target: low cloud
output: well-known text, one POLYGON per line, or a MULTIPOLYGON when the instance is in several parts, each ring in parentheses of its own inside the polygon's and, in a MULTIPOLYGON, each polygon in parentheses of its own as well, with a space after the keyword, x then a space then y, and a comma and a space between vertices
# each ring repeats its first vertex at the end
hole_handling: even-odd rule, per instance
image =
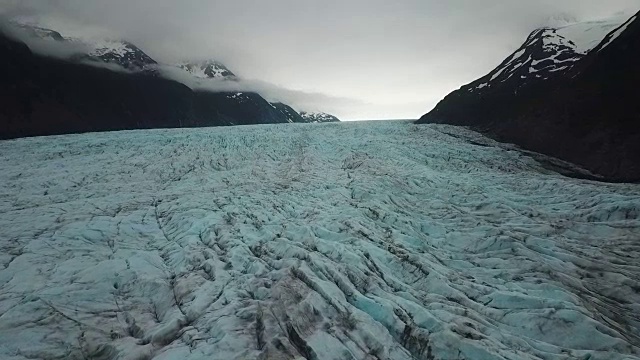
POLYGON ((78 55, 90 53, 90 48, 81 42, 69 41, 57 41, 50 39, 44 39, 33 35, 32 30, 28 30, 11 22, 6 18, 0 17, 0 31, 10 37, 27 45, 32 52, 45 56, 63 59, 70 59, 78 55))
POLYGON ((300 111, 321 111, 334 113, 336 115, 343 115, 354 108, 362 108, 372 105, 360 100, 334 96, 315 92, 308 92, 289 89, 259 80, 243 79, 237 78, 232 80, 220 78, 209 79, 199 78, 180 68, 175 66, 165 65, 158 65, 156 68, 160 75, 168 79, 179 82, 196 91, 223 92, 249 92, 258 93, 270 102, 282 102, 287 104, 300 111))

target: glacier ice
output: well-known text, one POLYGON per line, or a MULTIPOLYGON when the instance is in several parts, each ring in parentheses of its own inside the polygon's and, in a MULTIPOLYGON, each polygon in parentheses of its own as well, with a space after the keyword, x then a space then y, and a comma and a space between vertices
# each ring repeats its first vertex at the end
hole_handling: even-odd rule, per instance
POLYGON ((0 141, 0 359, 393 359, 640 359, 640 186, 571 179, 546 170, 529 156, 487 140, 469 142, 452 127, 398 122, 295 124, 221 128, 130 131, 0 141))

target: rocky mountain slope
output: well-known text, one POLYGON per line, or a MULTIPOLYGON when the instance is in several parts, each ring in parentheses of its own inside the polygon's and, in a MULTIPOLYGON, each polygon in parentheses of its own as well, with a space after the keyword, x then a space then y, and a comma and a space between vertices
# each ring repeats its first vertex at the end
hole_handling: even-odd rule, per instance
POLYGON ((150 66, 158 64, 157 62, 135 45, 126 41, 107 40, 88 43, 86 44, 90 45, 89 59, 116 64, 128 70, 142 70, 149 69, 150 66))
POLYGON ((108 39, 91 39, 91 41, 84 39, 63 36, 62 34, 54 30, 30 24, 18 23, 14 22, 9 25, 18 28, 26 34, 38 39, 45 40, 53 40, 57 42, 69 44, 76 44, 81 46, 85 52, 77 54, 72 58, 75 60, 84 60, 115 64, 125 69, 135 71, 148 69, 152 66, 157 64, 157 62, 135 45, 127 41, 108 39))
POLYGON ((272 107, 283 114, 287 118, 288 122, 293 123, 303 123, 307 121, 295 110, 290 106, 286 104, 278 102, 273 102, 275 103, 271 103, 272 107))
POLYGON ((627 18, 616 17, 612 19, 573 24, 555 28, 543 28, 533 31, 522 46, 495 69, 485 76, 465 86, 461 90, 470 92, 480 96, 500 88, 507 88, 511 90, 518 90, 551 79, 568 71, 592 49, 597 46, 608 33, 622 24, 627 18))
MULTIPOLYGON (((66 37, 53 30, 30 25, 19 25, 21 31, 38 39, 66 45, 81 45, 83 52, 75 54, 68 59, 61 60, 35 54, 25 45, 11 36, 0 35, 0 55, 6 65, 0 69, 7 81, 0 83, 0 94, 4 107, 0 112, 0 138, 93 131, 164 127, 207 126, 297 122, 307 122, 288 105, 273 106, 259 94, 250 92, 209 92, 204 90, 194 91, 179 83, 162 77, 157 70, 158 63, 134 44, 118 40, 90 40, 66 37), (87 65, 92 63, 102 63, 116 66, 128 71, 110 71, 87 65)), ((237 80, 236 76, 220 62, 206 61, 180 63, 175 65, 196 78, 237 80)))
MULTIPOLYGON (((208 60, 204 61, 189 61, 178 63, 176 66, 190 73, 197 78, 206 79, 211 79, 238 80, 238 77, 223 64, 214 60, 208 60)), ((335 122, 341 121, 337 117, 321 112, 308 112, 302 111, 300 113, 290 106, 281 102, 272 102, 271 106, 280 113, 291 123, 312 123, 335 122)), ((260 95, 249 93, 243 93, 237 96, 251 97, 260 95)))
POLYGON ((273 107, 284 114, 290 122, 295 123, 314 123, 337 122, 341 121, 336 117, 327 113, 319 112, 310 112, 302 111, 299 113, 291 107, 285 104, 275 102, 277 103, 272 103, 273 107))
POLYGON ((576 24, 555 29, 546 28, 534 31, 528 38, 524 45, 489 74, 450 94, 431 111, 420 119, 419 123, 443 123, 469 126, 504 141, 516 143, 524 148, 540 152, 573 162, 610 181, 640 181, 639 146, 640 123, 635 83, 640 70, 634 65, 640 46, 633 38, 640 38, 637 19, 634 17, 621 26, 624 21, 619 18, 603 21, 576 24))
MULTIPOLYGON (((81 132, 146 128, 231 125, 287 122, 286 118, 261 97, 240 98, 235 94, 194 91, 180 83, 162 78, 147 72, 120 72, 76 62, 57 59, 34 54, 25 44, 0 34, 0 74, 3 80, 0 84, 0 138, 8 138, 81 132)), ((132 59, 124 56, 118 59, 132 59)))
MULTIPOLYGON (((204 79, 220 79, 232 81, 240 79, 236 75, 223 64, 214 60, 207 60, 205 61, 187 61, 179 63, 176 66, 188 72, 197 78, 204 79)), ((294 123, 310 123, 333 122, 340 121, 337 117, 324 113, 317 113, 299 112, 290 106, 281 102, 272 102, 271 105, 276 111, 280 113, 286 118, 287 122, 294 123)), ((262 98, 258 93, 238 93, 234 95, 240 99, 262 98)))

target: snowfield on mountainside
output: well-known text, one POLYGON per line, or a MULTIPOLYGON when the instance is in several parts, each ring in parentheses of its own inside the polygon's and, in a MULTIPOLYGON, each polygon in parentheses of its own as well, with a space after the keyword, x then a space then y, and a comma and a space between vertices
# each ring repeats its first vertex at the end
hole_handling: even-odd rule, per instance
POLYGON ((219 128, 130 131, 20 139, 0 142, 0 358, 11 360, 42 359, 336 359, 640 359, 640 185, 601 183, 564 177, 545 169, 527 155, 461 129, 440 125, 413 125, 407 122, 363 122, 351 123, 269 125, 219 128))

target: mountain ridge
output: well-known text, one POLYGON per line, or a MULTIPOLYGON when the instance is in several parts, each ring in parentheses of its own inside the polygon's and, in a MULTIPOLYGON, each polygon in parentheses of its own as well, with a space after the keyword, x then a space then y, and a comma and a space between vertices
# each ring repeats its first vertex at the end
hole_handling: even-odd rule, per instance
POLYGON ((133 129, 238 125, 288 122, 281 114, 273 109, 267 101, 257 96, 250 96, 247 101, 240 102, 229 94, 195 91, 181 83, 160 77, 148 72, 120 72, 79 62, 68 61, 33 53, 26 44, 0 33, 0 75, 5 80, 0 83, 0 97, 3 107, 0 111, 0 138, 5 139, 18 137, 133 129))
MULTIPOLYGON (((79 46, 80 51, 61 59, 40 55, 31 51, 26 44, 6 34, 0 34, 2 44, 0 51, 7 65, 0 70, 9 81, 3 83, 0 95, 7 106, 0 114, 1 119, 0 138, 4 138, 84 132, 148 128, 239 125, 273 123, 308 122, 297 114, 293 116, 275 107, 259 94, 252 92, 214 92, 203 89, 193 90, 181 82, 163 77, 156 61, 135 45, 127 41, 110 39, 89 41, 76 38, 66 38, 57 31, 35 26, 19 25, 21 30, 38 39, 79 46), (113 64, 124 70, 119 72, 99 64, 113 64)), ((223 79, 233 81, 239 79, 227 67, 213 59, 199 62, 185 62, 174 65, 196 78, 207 80, 223 79)), ((290 106, 288 112, 295 111, 290 106)))
MULTIPOLYGON (((438 123, 467 126, 502 141, 514 143, 524 148, 569 161, 599 175, 604 181, 640 181, 640 169, 638 165, 640 121, 637 117, 637 100, 633 99, 635 86, 632 80, 638 78, 638 68, 628 62, 636 53, 639 58, 640 44, 631 40, 634 35, 640 37, 640 27, 637 15, 602 36, 599 41, 591 40, 589 44, 598 43, 585 54, 580 53, 578 45, 569 43, 564 47, 548 48, 542 53, 546 59, 562 56, 561 61, 547 64, 552 67, 541 73, 528 71, 517 78, 511 78, 473 90, 475 86, 492 77, 501 69, 516 68, 515 74, 522 70, 512 65, 509 60, 527 52, 536 54, 536 39, 543 39, 540 28, 533 32, 523 46, 491 73, 448 95, 431 111, 423 116, 417 123, 438 123), (613 46, 626 40, 626 46, 613 46)), ((524 63, 533 64, 528 57, 524 63)))

